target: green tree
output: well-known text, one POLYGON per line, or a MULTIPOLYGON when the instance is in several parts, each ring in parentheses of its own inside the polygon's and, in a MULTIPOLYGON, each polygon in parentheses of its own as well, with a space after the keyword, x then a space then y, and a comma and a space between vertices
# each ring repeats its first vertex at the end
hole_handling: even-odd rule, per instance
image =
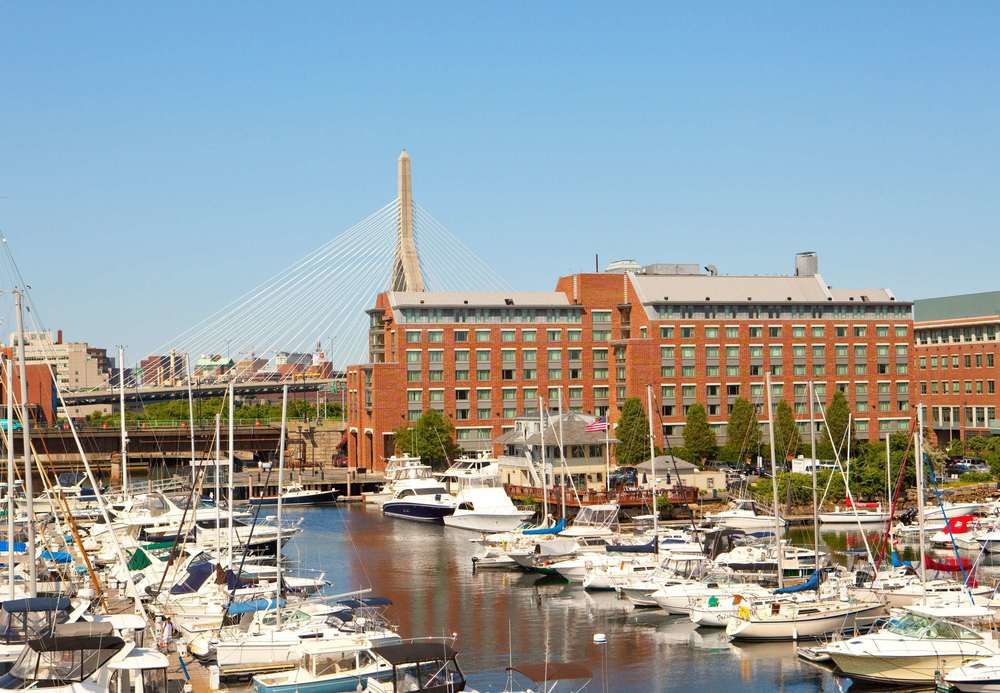
POLYGON ((780 400, 775 409, 774 422, 774 430, 775 458, 779 466, 789 458, 797 454, 800 443, 799 431, 791 408, 786 401, 780 400))
POLYGON ((698 462, 703 462, 713 457, 717 449, 717 444, 715 436, 708 423, 706 411, 701 404, 696 403, 689 406, 684 431, 684 446, 698 462))
POLYGON ((649 423, 641 401, 635 397, 626 399, 621 408, 621 414, 613 436, 619 441, 615 448, 615 457, 617 465, 635 465, 649 458, 648 428, 649 423))
POLYGON ((728 421, 726 430, 727 442, 720 452, 721 459, 732 462, 740 462, 750 460, 760 447, 761 440, 759 424, 754 406, 744 398, 738 398, 733 404, 733 408, 728 421))
MULTIPOLYGON (((818 454, 821 458, 832 459, 839 455, 842 460, 846 456, 847 440, 846 434, 850 421, 850 407, 846 397, 841 391, 837 389, 830 404, 825 408, 825 419, 829 432, 823 431, 818 440, 818 454), (836 455, 829 439, 832 439, 837 447, 836 455)), ((849 434, 853 439, 853 430, 849 434)))
POLYGON ((402 427, 395 432, 395 450, 399 453, 415 454, 436 469, 445 469, 459 453, 459 449, 454 440, 454 428, 447 416, 436 410, 427 410, 421 416, 414 427, 402 427))

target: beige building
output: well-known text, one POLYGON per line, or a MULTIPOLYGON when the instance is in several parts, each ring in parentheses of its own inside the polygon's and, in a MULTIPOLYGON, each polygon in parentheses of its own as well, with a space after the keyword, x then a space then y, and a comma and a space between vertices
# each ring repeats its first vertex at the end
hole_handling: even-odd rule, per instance
MULTIPOLYGON (((58 387, 63 390, 108 388, 109 382, 109 371, 106 350, 92 347, 83 342, 63 342, 61 329, 54 336, 50 331, 25 332, 25 359, 27 363, 49 363, 53 369, 58 387)), ((10 344, 15 347, 18 345, 17 334, 10 334, 10 344)))
MULTIPOLYGON (((672 487, 679 485, 698 488, 700 495, 712 496, 725 492, 727 488, 726 473, 717 470, 703 469, 688 461, 669 455, 660 455, 655 458, 657 488, 672 487)), ((651 461, 647 460, 636 466, 640 479, 640 485, 649 484, 652 471, 651 461)))

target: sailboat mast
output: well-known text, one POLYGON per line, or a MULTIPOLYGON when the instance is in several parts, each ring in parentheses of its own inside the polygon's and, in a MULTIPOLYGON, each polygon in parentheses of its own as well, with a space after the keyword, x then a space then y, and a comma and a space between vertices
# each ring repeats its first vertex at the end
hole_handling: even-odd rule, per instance
POLYGON ((192 388, 192 375, 190 365, 190 354, 185 356, 187 379, 187 387, 189 410, 189 422, 190 436, 191 458, 191 464, 192 484, 194 484, 196 479, 196 453, 194 423, 193 391, 192 388))
POLYGON ((229 386, 228 423, 228 477, 227 481, 228 491, 228 560, 231 570, 233 565, 234 523, 233 475, 234 465, 234 385, 231 381, 229 386))
POLYGON ((222 552, 221 529, 221 507, 220 484, 221 462, 221 415, 216 412, 215 421, 215 470, 214 489, 216 529, 216 540, 215 544, 218 559, 221 563, 222 552))
POLYGON ((125 413, 125 391, 124 372, 125 368, 124 353, 124 346, 120 344, 118 348, 119 372, 119 400, 120 422, 120 445, 121 467, 121 480, 123 492, 123 496, 128 497, 128 480, 127 447, 128 442, 125 413))
POLYGON ((919 572, 922 583, 925 587, 926 576, 924 539, 925 535, 924 488, 924 476, 925 472, 923 454, 923 417, 922 404, 917 404, 917 430, 915 434, 916 472, 918 524, 919 558, 920 563, 919 572))
POLYGON ((539 405, 539 416, 540 432, 541 454, 542 478, 543 502, 543 511, 544 515, 543 522, 544 526, 548 526, 549 518, 547 472, 546 457, 545 434, 545 430, 547 423, 545 415, 545 408, 543 403, 543 399, 540 395, 538 399, 539 405))
POLYGON ((886 437, 886 508, 891 509, 892 500, 891 495, 891 457, 890 442, 891 434, 887 432, 886 437))
POLYGON ((28 406, 27 384, 25 358, 25 340, 22 310, 22 294, 20 290, 14 290, 15 302, 16 324, 18 339, 18 371, 20 383, 21 414, 24 466, 24 481, 27 509, 27 552, 29 571, 29 597, 37 597, 37 568, 35 560, 35 545, 36 541, 33 506, 33 488, 30 431, 30 415, 28 406))
POLYGON ((808 382, 809 409, 810 442, 812 497, 813 513, 814 547, 814 562, 819 576, 819 533, 818 510, 817 487, 817 469, 816 430, 814 412, 813 380, 808 382))
POLYGON ((658 531, 658 514, 656 492, 656 478, 655 445, 653 427, 653 410, 652 385, 647 385, 648 430, 650 459, 651 465, 651 475, 653 526, 654 545, 658 548, 659 544, 658 531))
POLYGON ((13 398, 13 363, 11 359, 6 359, 6 390, 7 400, 6 417, 7 421, 6 432, 7 456, 7 537, 8 544, 7 559, 9 590, 9 599, 15 599, 14 559, 14 542, 15 538, 14 519, 15 513, 14 490, 15 471, 14 463, 13 428, 14 413, 13 398))
POLYGON ((778 504, 778 490, 774 427, 774 413, 772 403, 771 381, 769 372, 766 377, 766 391, 769 426, 768 424, 772 479, 773 507, 776 546, 777 574, 777 582, 779 588, 783 587, 783 544, 781 538, 781 528, 778 504))
POLYGON ((283 475, 285 456, 285 443, 288 397, 288 387, 285 383, 282 392, 282 406, 279 447, 278 493, 277 506, 276 567, 277 567, 276 590, 277 624, 280 628, 282 621, 281 605, 282 583, 282 568, 281 563, 282 533, 283 475))
POLYGON ((562 390, 560 387, 559 392, 558 410, 559 418, 559 453, 562 466, 561 501, 561 506, 562 518, 565 520, 567 516, 566 511, 566 484, 567 480, 566 476, 568 470, 566 465, 564 452, 563 421, 562 394, 562 390))

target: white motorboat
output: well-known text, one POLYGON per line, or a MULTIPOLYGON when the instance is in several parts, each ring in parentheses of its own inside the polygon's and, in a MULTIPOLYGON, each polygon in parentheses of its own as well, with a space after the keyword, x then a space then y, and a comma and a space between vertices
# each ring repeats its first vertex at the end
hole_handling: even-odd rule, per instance
POLYGON ((752 583, 743 583, 733 582, 730 575, 723 574, 692 583, 665 586, 650 596, 658 606, 669 614, 690 616, 693 608, 702 600, 712 596, 723 596, 732 594, 738 591, 746 596, 760 597, 770 594, 768 590, 752 583))
POLYGON ((957 668, 950 671, 943 677, 945 682, 962 693, 1000 693, 1000 655, 995 655, 957 668))
POLYGON ((361 494, 365 504, 371 504, 381 506, 385 501, 394 497, 397 490, 394 484, 398 481, 433 478, 431 466, 422 464, 420 457, 405 455, 389 457, 384 473, 385 482, 377 492, 365 492, 361 494))
POLYGON ((397 490, 392 498, 383 502, 381 508, 384 515, 402 519, 441 524, 444 518, 454 513, 457 507, 456 498, 447 492, 446 488, 434 479, 417 479, 415 480, 398 482, 394 485, 397 490))
MULTIPOLYGON (((733 507, 717 513, 707 513, 704 518, 718 527, 748 531, 774 528, 776 524, 774 515, 767 512, 754 501, 749 499, 740 499, 734 501, 733 507)), ((777 522, 782 527, 786 527, 786 521, 782 518, 778 518, 777 522)))
MULTIPOLYGON (((293 483, 286 486, 281 497, 281 502, 283 506, 315 505, 335 502, 337 494, 336 490, 307 489, 300 484, 293 483)), ((248 505, 276 505, 278 501, 278 495, 262 495, 247 500, 248 505)))
POLYGON ((288 671, 274 673, 258 674, 253 677, 252 686, 254 693, 282 693, 355 691, 361 687, 363 681, 374 679, 388 679, 392 673, 391 663, 375 654, 372 648, 377 646, 362 634, 352 635, 345 634, 339 637, 303 643, 301 647, 302 651, 298 666, 288 671))
POLYGON ((941 504, 930 505, 924 507, 924 517, 925 521, 944 521, 948 518, 964 515, 974 515, 985 514, 989 509, 989 505, 978 502, 971 502, 955 503, 946 501, 941 504))
POLYGON ((617 521, 619 507, 616 503, 582 506, 571 524, 555 536, 539 535, 534 542, 528 542, 517 549, 509 550, 507 555, 514 560, 524 569, 555 573, 551 569, 551 564, 582 553, 603 553, 615 534, 612 527, 617 521))
POLYGON ((935 607, 913 605, 907 608, 907 613, 891 620, 885 628, 876 632, 829 644, 823 649, 841 671, 852 678, 883 684, 931 684, 939 672, 951 671, 997 654, 997 645, 991 630, 993 611, 979 606, 935 607))
POLYGON ((801 601, 796 599, 771 601, 751 604, 739 608, 735 616, 729 619, 725 630, 732 639, 765 641, 770 640, 796 640, 818 638, 872 622, 886 612, 884 603, 876 601, 860 601, 848 598, 818 598, 801 601))
POLYGON ((513 531, 535 514, 533 510, 521 510, 516 507, 499 484, 499 468, 496 462, 487 458, 459 458, 441 477, 450 488, 453 483, 457 485, 458 491, 454 513, 443 518, 445 526, 485 533, 500 533, 513 531))

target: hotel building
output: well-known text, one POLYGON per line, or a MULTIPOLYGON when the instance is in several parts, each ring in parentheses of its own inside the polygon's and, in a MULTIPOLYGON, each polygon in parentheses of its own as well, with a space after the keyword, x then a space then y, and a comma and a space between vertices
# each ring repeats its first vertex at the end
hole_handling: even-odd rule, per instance
POLYGON ((645 400, 647 383, 654 385, 656 444, 681 444, 688 406, 703 403, 721 445, 732 402, 740 396, 754 403, 764 415, 766 375, 771 375, 773 398, 789 402, 804 432, 808 430, 808 381, 813 381, 820 400, 827 404, 837 389, 844 391, 854 411, 856 437, 874 439, 908 428, 911 414, 912 303, 897 300, 889 289, 838 289, 825 284, 814 253, 797 255, 793 275, 721 275, 712 266, 615 263, 605 271, 560 277, 553 292, 461 293, 391 291, 379 294, 370 314, 369 363, 347 368, 348 452, 351 465, 379 469, 393 452, 393 431, 415 420, 427 409, 441 410, 454 423, 460 447, 500 452, 498 439, 521 417, 536 417, 540 407, 607 415, 614 424, 621 404, 628 396, 645 400))
POLYGON ((939 441, 946 442, 957 437, 963 439, 969 435, 1000 433, 997 417, 1000 400, 996 385, 1000 379, 1000 291, 919 300, 914 303, 914 330, 915 350, 913 381, 919 384, 919 398, 928 408, 927 425, 934 429, 939 441))

